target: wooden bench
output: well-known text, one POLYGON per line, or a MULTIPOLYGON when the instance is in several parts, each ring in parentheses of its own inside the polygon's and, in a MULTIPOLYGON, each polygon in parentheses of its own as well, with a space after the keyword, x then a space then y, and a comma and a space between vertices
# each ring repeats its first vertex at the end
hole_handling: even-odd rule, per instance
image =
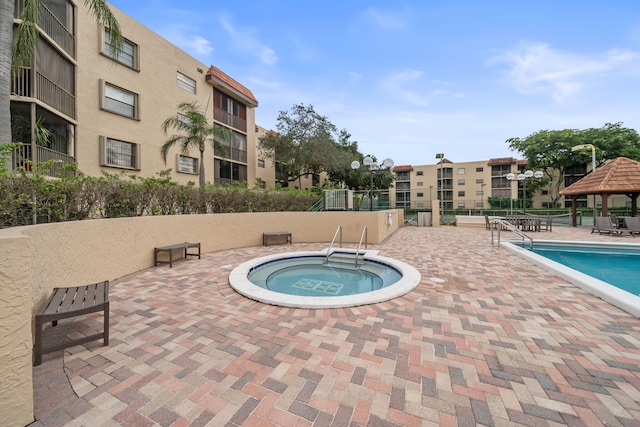
POLYGON ((292 243, 292 236, 290 232, 269 232, 267 233, 263 233, 263 245, 268 247, 269 242, 275 239, 279 244, 284 244, 288 243, 290 246, 292 243))
POLYGON ((62 288, 54 288, 52 294, 42 310, 36 317, 34 360, 34 365, 40 365, 42 361, 42 355, 51 352, 103 338, 103 346, 107 346, 109 342, 109 282, 105 281, 85 286, 62 288), (42 340, 42 331, 44 323, 51 322, 55 328, 58 320, 79 316, 100 311, 104 312, 103 332, 85 337, 60 343, 44 348, 42 340))
POLYGON ((163 263, 168 263, 172 267, 173 262, 174 258, 174 254, 181 253, 183 258, 187 258, 189 256, 196 256, 201 260, 201 247, 200 243, 193 243, 186 242, 182 243, 159 247, 154 248, 154 266, 163 263), (169 255, 169 261, 159 260, 157 255, 162 252, 167 252, 169 255), (187 250, 191 248, 197 248, 197 253, 189 253, 187 250))

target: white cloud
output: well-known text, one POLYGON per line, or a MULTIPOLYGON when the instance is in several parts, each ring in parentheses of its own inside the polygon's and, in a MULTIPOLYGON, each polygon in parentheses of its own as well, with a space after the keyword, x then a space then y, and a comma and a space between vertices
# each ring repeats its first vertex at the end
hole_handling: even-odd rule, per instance
POLYGON ((195 34, 189 34, 189 30, 179 26, 175 26, 169 28, 161 33, 162 36, 191 55, 198 58, 206 57, 212 53, 214 49, 210 41, 199 35, 195 34))
POLYGON ((406 16, 406 11, 401 11, 401 12, 390 10, 383 10, 373 7, 371 7, 365 11, 364 16, 376 26, 388 30, 405 30, 409 25, 409 20, 406 16))
POLYGON ((599 55, 591 56, 557 51, 542 43, 524 44, 516 49, 499 53, 487 63, 503 63, 507 65, 506 75, 509 81, 519 92, 524 94, 543 93, 549 93, 556 102, 561 102, 584 89, 591 84, 593 78, 602 76, 619 69, 638 60, 639 56, 637 52, 626 50, 611 50, 599 55))
POLYGON ((274 65, 279 59, 275 51, 269 47, 263 44, 252 34, 253 30, 246 28, 237 29, 227 17, 221 17, 219 21, 221 25, 224 29, 231 37, 235 46, 250 55, 258 57, 263 64, 274 65))

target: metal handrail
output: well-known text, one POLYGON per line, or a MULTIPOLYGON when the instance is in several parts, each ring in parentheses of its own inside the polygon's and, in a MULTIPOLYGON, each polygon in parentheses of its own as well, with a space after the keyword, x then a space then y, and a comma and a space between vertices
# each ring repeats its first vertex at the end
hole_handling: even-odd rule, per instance
POLYGON ((340 248, 342 248, 342 227, 343 226, 339 225, 334 235, 330 245, 326 253, 326 259, 327 263, 331 254, 331 250, 339 233, 340 237, 340 248))
POLYGON ((357 268, 358 255, 359 255, 363 239, 365 240, 365 250, 367 250, 367 245, 368 237, 367 230, 367 226, 364 226, 358 246, 356 250, 355 257, 355 267, 357 268))
POLYGON ((494 244, 494 232, 493 234, 494 228, 498 230, 497 242, 498 248, 500 245, 500 232, 503 226, 511 231, 512 231, 522 237, 524 243, 525 239, 529 239, 530 243, 530 249, 533 249, 533 239, 528 235, 507 221, 500 219, 492 219, 489 223, 495 225, 495 227, 491 227, 491 239, 492 247, 494 244))

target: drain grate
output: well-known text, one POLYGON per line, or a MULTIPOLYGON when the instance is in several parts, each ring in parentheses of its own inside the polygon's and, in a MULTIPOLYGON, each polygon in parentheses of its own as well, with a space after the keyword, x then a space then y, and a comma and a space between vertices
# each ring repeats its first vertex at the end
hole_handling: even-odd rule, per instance
POLYGON ((319 280, 302 278, 297 282, 292 285, 292 287, 305 289, 332 295, 338 295, 343 287, 345 285, 338 283, 319 280))

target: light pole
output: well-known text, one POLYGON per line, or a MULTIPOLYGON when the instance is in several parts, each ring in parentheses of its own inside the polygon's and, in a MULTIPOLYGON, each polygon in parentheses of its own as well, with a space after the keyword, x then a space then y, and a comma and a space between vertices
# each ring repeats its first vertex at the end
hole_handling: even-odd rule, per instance
MULTIPOLYGON (((516 178, 519 181, 523 181, 523 214, 526 215, 526 180, 533 178, 540 179, 543 175, 543 171, 538 171, 534 172, 530 170, 528 170, 523 173, 518 174, 516 178)), ((510 181, 514 179, 514 174, 510 173, 505 177, 510 181)))
POLYGON ((440 183, 439 181, 440 188, 439 209, 440 221, 442 221, 443 215, 443 200, 444 192, 443 167, 444 153, 437 153, 435 157, 437 158, 435 159, 440 159, 440 183))
MULTIPOLYGON (((392 159, 388 158, 383 161, 381 165, 374 161, 372 157, 366 156, 363 160, 363 164, 369 169, 370 173, 369 201, 370 208, 369 210, 373 211, 373 175, 375 171, 389 169, 393 167, 394 163, 392 159)), ((351 169, 356 170, 360 168, 360 161, 354 160, 351 164, 351 169)))
MULTIPOLYGON (((592 153, 592 174, 596 169, 596 159, 595 146, 592 144, 582 144, 571 147, 571 151, 573 152, 582 150, 591 149, 592 153)), ((593 211, 594 225, 595 223, 597 214, 596 211, 596 194, 593 194, 593 211)))
POLYGON ((510 195, 510 214, 512 217, 513 213, 513 206, 512 187, 512 181, 516 178, 515 174, 511 173, 510 173, 505 176, 505 178, 509 181, 510 195))
POLYGON ((433 186, 429 186, 430 194, 430 203, 429 207, 432 211, 432 192, 433 186))

